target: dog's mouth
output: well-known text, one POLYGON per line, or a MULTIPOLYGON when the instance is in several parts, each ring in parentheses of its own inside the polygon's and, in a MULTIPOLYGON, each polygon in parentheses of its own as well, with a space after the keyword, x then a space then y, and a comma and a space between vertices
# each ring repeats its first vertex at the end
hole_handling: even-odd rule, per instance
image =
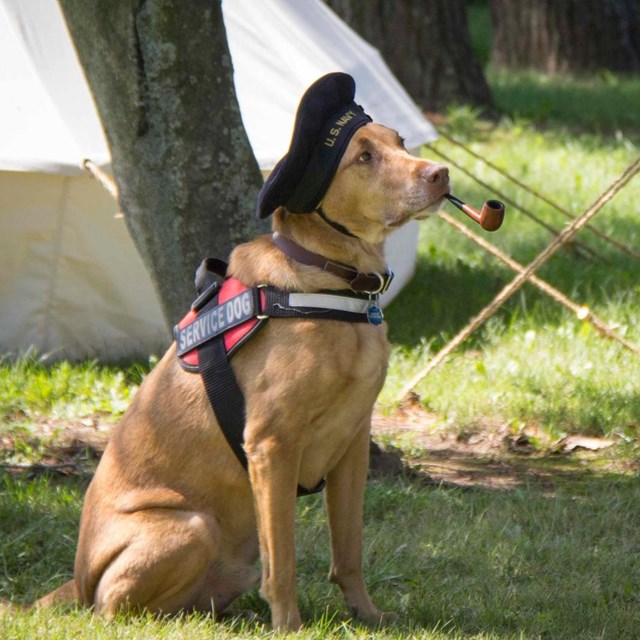
POLYGON ((426 206, 420 206, 420 208, 411 210, 398 216, 387 223, 387 226, 394 229, 402 226, 410 220, 423 220, 434 214, 440 209, 444 202, 445 195, 450 192, 448 188, 447 191, 437 198, 437 199, 426 206))
POLYGON ((423 220, 429 217, 437 212, 445 202, 444 194, 435 201, 435 202, 413 215, 413 218, 417 220, 423 220))

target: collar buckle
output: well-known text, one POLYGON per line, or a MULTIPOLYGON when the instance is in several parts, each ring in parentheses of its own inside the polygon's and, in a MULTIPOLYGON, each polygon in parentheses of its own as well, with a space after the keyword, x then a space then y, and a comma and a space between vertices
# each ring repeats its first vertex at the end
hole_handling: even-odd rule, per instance
POLYGON ((394 275, 388 265, 384 275, 377 272, 367 273, 358 273, 354 279, 349 282, 351 290, 357 293, 376 294, 376 295, 385 293, 388 289, 393 279, 394 275))

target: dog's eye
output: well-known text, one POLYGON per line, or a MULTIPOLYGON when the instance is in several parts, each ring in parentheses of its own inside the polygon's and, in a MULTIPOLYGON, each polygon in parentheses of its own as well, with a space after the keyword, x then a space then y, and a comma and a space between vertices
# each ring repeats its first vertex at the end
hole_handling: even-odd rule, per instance
POLYGON ((368 151, 364 151, 360 156, 358 159, 358 162, 363 163, 369 163, 372 159, 373 158, 372 154, 368 151))

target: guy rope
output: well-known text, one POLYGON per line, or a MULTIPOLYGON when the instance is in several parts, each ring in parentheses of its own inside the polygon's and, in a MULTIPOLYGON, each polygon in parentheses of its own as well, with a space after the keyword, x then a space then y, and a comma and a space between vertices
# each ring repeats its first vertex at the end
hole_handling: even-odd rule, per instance
POLYGON ((570 241, 640 170, 640 156, 595 200, 595 201, 585 212, 578 217, 568 226, 524 269, 507 285, 499 292, 492 302, 478 314, 446 345, 430 360, 424 368, 410 380, 397 397, 397 401, 403 401, 423 379, 441 363, 477 329, 483 324, 515 293, 533 276, 535 272, 551 258, 556 252, 570 241))

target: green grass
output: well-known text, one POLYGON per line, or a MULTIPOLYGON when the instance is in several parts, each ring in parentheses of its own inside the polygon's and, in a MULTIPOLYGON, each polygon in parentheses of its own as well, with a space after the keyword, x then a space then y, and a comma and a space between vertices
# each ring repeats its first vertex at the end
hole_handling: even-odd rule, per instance
MULTIPOLYGON (((81 508, 86 482, 73 478, 55 482, 45 478, 33 481, 22 479, 15 480, 4 471, 0 475, 0 595, 29 603, 71 578, 81 508)), ((7 637, 0 633, 0 637, 7 637)))
POLYGON ((548 75, 533 71, 514 72, 489 68, 487 74, 494 100, 498 109, 517 118, 535 119, 537 124, 547 127, 561 125, 575 132, 587 129, 594 133, 614 134, 619 131, 622 136, 632 130, 637 137, 640 120, 640 76, 622 76, 606 72, 576 78, 548 75))
POLYGON ((22 422, 26 421, 33 422, 43 418, 65 420, 101 414, 117 417, 124 412, 145 374, 156 361, 153 357, 146 363, 137 363, 126 366, 104 365, 94 361, 76 364, 64 361, 49 365, 31 355, 12 362, 0 359, 0 423, 22 422))
MULTIPOLYGON (((440 487, 427 488, 404 481, 370 483, 366 501, 364 562, 372 597, 382 608, 400 614, 398 626, 374 633, 380 638, 493 638, 615 639, 636 637, 640 613, 640 557, 637 552, 637 532, 640 525, 640 480, 593 476, 588 481, 568 486, 559 481, 552 496, 533 487, 510 491, 465 490, 440 487)), ((0 499, 0 528, 2 547, 0 576, 3 595, 25 603, 70 576, 83 485, 73 481, 57 482, 43 478, 26 482, 5 477, 0 499)), ((124 619, 110 624, 83 611, 22 613, 0 621, 1 638, 143 638, 270 637, 267 607, 255 592, 245 595, 232 607, 234 617, 249 608, 259 616, 252 622, 230 619, 218 624, 201 617, 161 621, 150 618, 124 619)), ((348 620, 337 588, 328 584, 329 543, 321 497, 300 499, 298 513, 299 601, 307 629, 301 637, 368 638, 371 632, 348 620)))
MULTIPOLYGON (((589 323, 582 321, 528 284, 442 366, 416 388, 427 408, 442 416, 442 421, 463 428, 487 417, 510 424, 533 423, 556 434, 573 432, 636 437, 640 423, 640 385, 638 356, 599 336, 589 323)), ((424 366, 426 360, 463 327, 516 275, 440 220, 434 219, 422 224, 416 277, 394 302, 387 313, 394 352, 388 380, 380 400, 382 406, 390 409, 403 384, 424 366)), ((573 136, 536 130, 531 124, 502 125, 489 133, 480 129, 471 148, 578 215, 640 152, 631 142, 620 144, 593 135, 573 136)), ((579 256, 573 251, 560 251, 538 274, 581 305, 586 305, 633 343, 640 343, 638 262, 584 230, 577 239, 594 250, 603 260, 579 256)), ((510 206, 502 229, 490 235, 471 223, 474 230, 526 266, 551 240, 551 234, 510 206)), ((558 229, 563 229, 566 219, 444 139, 435 145, 489 184, 558 229)), ((592 221, 595 227, 633 248, 640 246, 635 204, 640 185, 638 177, 592 221)), ((470 202, 481 203, 493 194, 452 168, 454 192, 470 202)))

